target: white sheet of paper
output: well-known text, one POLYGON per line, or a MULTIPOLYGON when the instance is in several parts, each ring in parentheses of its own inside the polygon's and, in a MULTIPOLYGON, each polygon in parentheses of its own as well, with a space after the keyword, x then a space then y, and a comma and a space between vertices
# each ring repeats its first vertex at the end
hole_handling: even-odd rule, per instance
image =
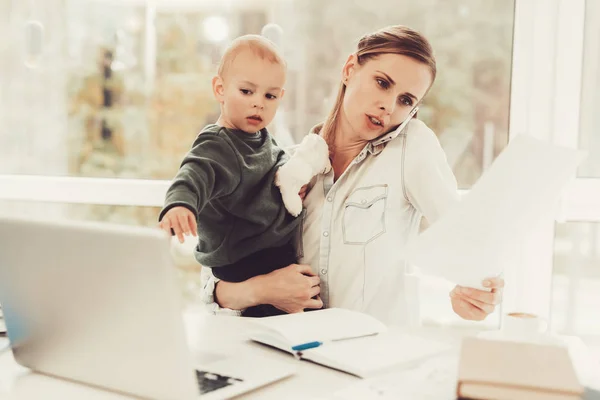
POLYGON ((506 261, 528 234, 528 230, 535 226, 543 216, 556 211, 562 190, 569 180, 575 177, 577 167, 584 157, 583 152, 550 144, 526 135, 520 135, 512 140, 462 200, 420 235, 406 245, 406 261, 419 267, 424 273, 443 277, 457 284, 480 289, 483 279, 501 274, 505 266, 506 261))

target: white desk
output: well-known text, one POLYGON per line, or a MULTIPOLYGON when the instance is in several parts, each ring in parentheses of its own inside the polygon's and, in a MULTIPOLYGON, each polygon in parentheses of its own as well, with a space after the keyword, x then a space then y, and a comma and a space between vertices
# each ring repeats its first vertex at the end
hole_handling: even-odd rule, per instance
MULTIPOLYGON (((288 354, 248 341, 247 334, 248 321, 242 318, 205 316, 201 314, 187 313, 185 318, 192 350, 199 349, 233 355, 242 353, 254 355, 258 362, 269 358, 296 364, 298 372, 293 376, 239 397, 241 399, 325 399, 341 389, 360 381, 358 378, 304 361, 297 361, 288 354)), ((40 399, 81 400, 132 400, 130 397, 34 373, 16 364, 9 350, 0 355, 0 400, 36 400, 40 399)), ((570 338, 570 347, 584 385, 590 385, 594 382, 600 385, 600 362, 586 358, 586 347, 578 338, 570 338)), ((451 330, 437 329, 439 330, 423 330, 422 334, 458 345, 461 334, 451 330)), ((0 347, 5 343, 0 341, 0 347)))

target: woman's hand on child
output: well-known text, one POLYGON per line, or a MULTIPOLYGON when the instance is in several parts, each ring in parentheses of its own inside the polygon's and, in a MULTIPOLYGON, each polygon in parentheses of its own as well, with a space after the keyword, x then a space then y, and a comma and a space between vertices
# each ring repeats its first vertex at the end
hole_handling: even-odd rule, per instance
POLYGON ((288 313, 293 313, 302 312, 306 309, 319 309, 323 307, 323 303, 319 296, 320 292, 320 278, 314 273, 309 265, 292 264, 287 267, 279 269, 261 277, 263 281, 261 286, 263 290, 261 304, 270 304, 279 309, 288 313))
POLYGON ((178 206, 179 207, 174 207, 167 211, 159 224, 159 227, 171 235, 176 235, 181 244, 184 242, 184 235, 187 236, 192 235, 197 237, 197 224, 195 215, 186 207, 178 206))
POLYGON ((494 312, 496 306, 502 302, 504 281, 501 277, 485 279, 482 285, 492 290, 488 291, 464 287, 457 285, 450 293, 452 306, 455 313, 464 319, 480 321, 485 319, 488 315, 494 312))

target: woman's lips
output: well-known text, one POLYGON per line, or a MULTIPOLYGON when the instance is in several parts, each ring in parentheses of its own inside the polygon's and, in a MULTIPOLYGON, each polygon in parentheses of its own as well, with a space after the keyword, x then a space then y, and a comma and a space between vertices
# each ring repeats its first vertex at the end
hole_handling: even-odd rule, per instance
POLYGON ((379 130, 383 128, 384 126, 382 121, 378 118, 370 115, 366 115, 367 123, 370 128, 379 130))

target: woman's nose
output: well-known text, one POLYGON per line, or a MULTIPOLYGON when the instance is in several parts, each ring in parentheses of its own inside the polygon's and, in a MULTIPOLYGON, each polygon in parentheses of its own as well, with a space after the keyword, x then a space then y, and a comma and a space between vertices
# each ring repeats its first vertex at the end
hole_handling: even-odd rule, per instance
POLYGON ((382 105, 380 106, 380 110, 384 111, 388 115, 393 113, 394 109, 394 104, 389 104, 391 105, 382 105))
POLYGON ((395 97, 391 99, 388 98, 384 99, 383 98, 380 107, 381 110, 386 112, 386 114, 392 114, 394 111, 396 104, 395 97))

